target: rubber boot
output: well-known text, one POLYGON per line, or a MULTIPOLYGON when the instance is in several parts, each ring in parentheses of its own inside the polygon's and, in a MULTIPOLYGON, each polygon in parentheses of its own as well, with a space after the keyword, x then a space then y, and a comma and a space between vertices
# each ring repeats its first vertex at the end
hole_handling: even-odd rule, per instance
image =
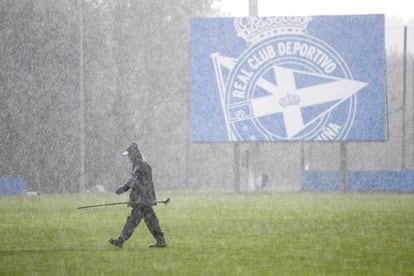
POLYGON ((116 240, 111 238, 110 240, 109 238, 109 242, 113 245, 121 249, 123 248, 123 241, 119 239, 116 240))
POLYGON ((161 235, 157 237, 156 242, 156 243, 149 246, 151 248, 159 248, 166 247, 167 245, 166 243, 163 235, 161 235))

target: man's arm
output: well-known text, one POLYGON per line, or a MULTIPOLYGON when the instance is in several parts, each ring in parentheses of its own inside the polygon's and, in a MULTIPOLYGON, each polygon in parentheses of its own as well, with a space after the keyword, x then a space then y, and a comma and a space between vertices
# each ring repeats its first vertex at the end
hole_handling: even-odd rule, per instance
POLYGON ((123 193, 129 190, 130 189, 130 185, 131 179, 129 182, 124 185, 120 186, 116 191, 116 195, 117 193, 118 195, 123 193))
POLYGON ((139 171, 137 170, 134 175, 125 185, 121 186, 116 190, 116 194, 121 194, 127 191, 133 187, 133 186, 140 182, 138 181, 139 175, 139 171))

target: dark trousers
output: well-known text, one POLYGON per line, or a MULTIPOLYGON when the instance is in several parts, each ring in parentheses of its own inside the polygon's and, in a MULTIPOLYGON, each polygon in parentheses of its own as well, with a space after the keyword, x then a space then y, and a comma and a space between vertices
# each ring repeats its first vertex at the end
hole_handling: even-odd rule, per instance
POLYGON ((143 219, 148 229, 155 239, 163 238, 163 234, 156 214, 151 206, 143 205, 138 206, 134 206, 131 211, 130 215, 129 215, 119 238, 120 240, 125 241, 129 239, 138 225, 139 225, 142 219, 143 219))

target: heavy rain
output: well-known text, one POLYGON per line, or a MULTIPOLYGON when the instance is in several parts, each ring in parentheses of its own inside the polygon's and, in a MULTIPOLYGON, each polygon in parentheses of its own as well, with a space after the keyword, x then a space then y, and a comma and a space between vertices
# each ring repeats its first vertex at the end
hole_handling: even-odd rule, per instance
MULTIPOLYGON (((229 18, 233 16, 271 16, 273 11, 260 9, 271 1, 251 0, 230 5, 228 0, 131 1, 107 0, 3 0, 0 4, 0 215, 3 224, 0 229, 8 241, 0 246, 0 274, 31 274, 77 274, 76 263, 84 264, 85 273, 112 274, 140 272, 123 268, 117 271, 106 265, 104 271, 87 264, 88 252, 109 252, 93 258, 107 264, 110 257, 128 263, 134 262, 144 250, 139 236, 152 241, 141 225, 119 256, 106 240, 118 234, 129 212, 116 206, 78 210, 79 206, 128 203, 128 195, 117 196, 115 192, 130 179, 131 163, 122 153, 132 143, 137 143, 143 157, 152 167, 152 176, 159 203, 155 208, 169 245, 160 255, 144 253, 143 268, 146 273, 227 274, 245 275, 255 273, 269 276, 268 264, 276 260, 287 263, 276 274, 347 273, 347 264, 332 257, 348 244, 342 240, 324 240, 318 236, 313 242, 323 244, 304 257, 300 253, 303 249, 292 237, 275 245, 263 266, 258 255, 266 253, 268 243, 261 234, 282 239, 292 231, 304 242, 309 237, 300 230, 318 231, 323 223, 343 234, 353 230, 354 225, 339 227, 343 221, 352 220, 352 210, 372 214, 369 228, 388 223, 380 216, 406 208, 396 219, 412 224, 413 205, 408 203, 414 190, 414 17, 406 19, 385 13, 385 58, 384 139, 359 141, 326 141, 340 133, 339 125, 331 124, 312 141, 194 141, 192 110, 191 63, 191 18, 229 18), (316 261, 312 253, 325 254, 327 261, 315 269, 311 263, 316 261), (19 262, 27 255, 38 261, 19 268, 19 262), (64 254, 70 254, 48 264, 49 253, 64 254), (296 257, 305 258, 303 271, 295 270, 296 257), (249 256, 238 242, 241 236, 246 239, 249 256), (358 191, 380 192, 377 199, 370 194, 351 194, 358 191), (387 203, 375 210, 372 204, 380 199, 387 203), (361 179, 362 186, 348 186, 355 179, 361 179), (333 259, 336 266, 321 268, 333 259), (217 266, 224 258, 229 267, 217 266), (341 206, 339 218, 332 209, 341 206), (277 246, 289 253, 275 253, 277 246), (52 212, 50 217, 42 218, 42 213, 52 212), (216 250, 226 252, 215 258, 216 250), (308 191, 335 193, 313 194, 308 191), (18 220, 26 221, 26 229, 18 220), (241 207, 238 213, 232 205, 241 207), (299 247, 289 248, 290 242, 299 247)), ((246 98, 248 85, 256 69, 278 53, 288 56, 296 52, 311 57, 324 66, 326 75, 337 69, 328 55, 308 44, 292 42, 275 44, 250 61, 250 70, 241 75, 235 91, 239 98, 246 98)), ((413 256, 413 236, 406 234, 409 228, 395 228, 393 233, 402 233, 395 242, 402 247, 401 259, 386 272, 406 272, 413 268, 404 257, 413 256)), ((374 265, 379 257, 367 265, 354 266, 350 273, 375 273, 374 265)), ((370 250, 364 251, 345 253, 353 266, 370 250)), ((357 236, 354 240, 366 245, 376 238, 357 236)), ((395 260, 390 255, 381 268, 395 260)), ((214 133, 216 125, 203 125, 214 133)))

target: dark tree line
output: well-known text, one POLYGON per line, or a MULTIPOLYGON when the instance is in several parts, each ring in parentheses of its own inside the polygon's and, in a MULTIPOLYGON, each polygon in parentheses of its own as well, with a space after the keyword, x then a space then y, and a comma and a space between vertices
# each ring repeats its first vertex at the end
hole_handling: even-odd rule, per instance
POLYGON ((73 134, 79 131, 76 114, 79 107, 78 95, 79 71, 79 63, 78 30, 76 20, 76 8, 71 1, 3 1, 1 5, 0 26, 1 37, 0 48, 1 101, 0 122, 1 120, 0 149, 1 163, 0 176, 27 176, 29 184, 38 189, 42 182, 53 186, 55 190, 71 190, 78 180, 78 165, 75 161, 79 152, 75 150, 66 150, 64 154, 62 150, 73 147, 78 143, 78 138, 73 134))
POLYGON ((27 0, 20 1, 6 0, 0 4, 0 70, 1 90, 0 113, 0 176, 26 176, 29 189, 48 192, 78 191, 80 178, 81 109, 81 88, 84 95, 85 174, 87 183, 85 188, 98 184, 111 188, 120 184, 125 177, 127 163, 119 157, 119 152, 134 140, 140 144, 145 155, 162 171, 174 171, 161 174, 168 179, 185 168, 183 157, 187 132, 187 102, 189 76, 188 65, 189 17, 213 14, 211 7, 212 0, 148 1, 80 0, 76 1, 66 0, 57 1, 27 0))

